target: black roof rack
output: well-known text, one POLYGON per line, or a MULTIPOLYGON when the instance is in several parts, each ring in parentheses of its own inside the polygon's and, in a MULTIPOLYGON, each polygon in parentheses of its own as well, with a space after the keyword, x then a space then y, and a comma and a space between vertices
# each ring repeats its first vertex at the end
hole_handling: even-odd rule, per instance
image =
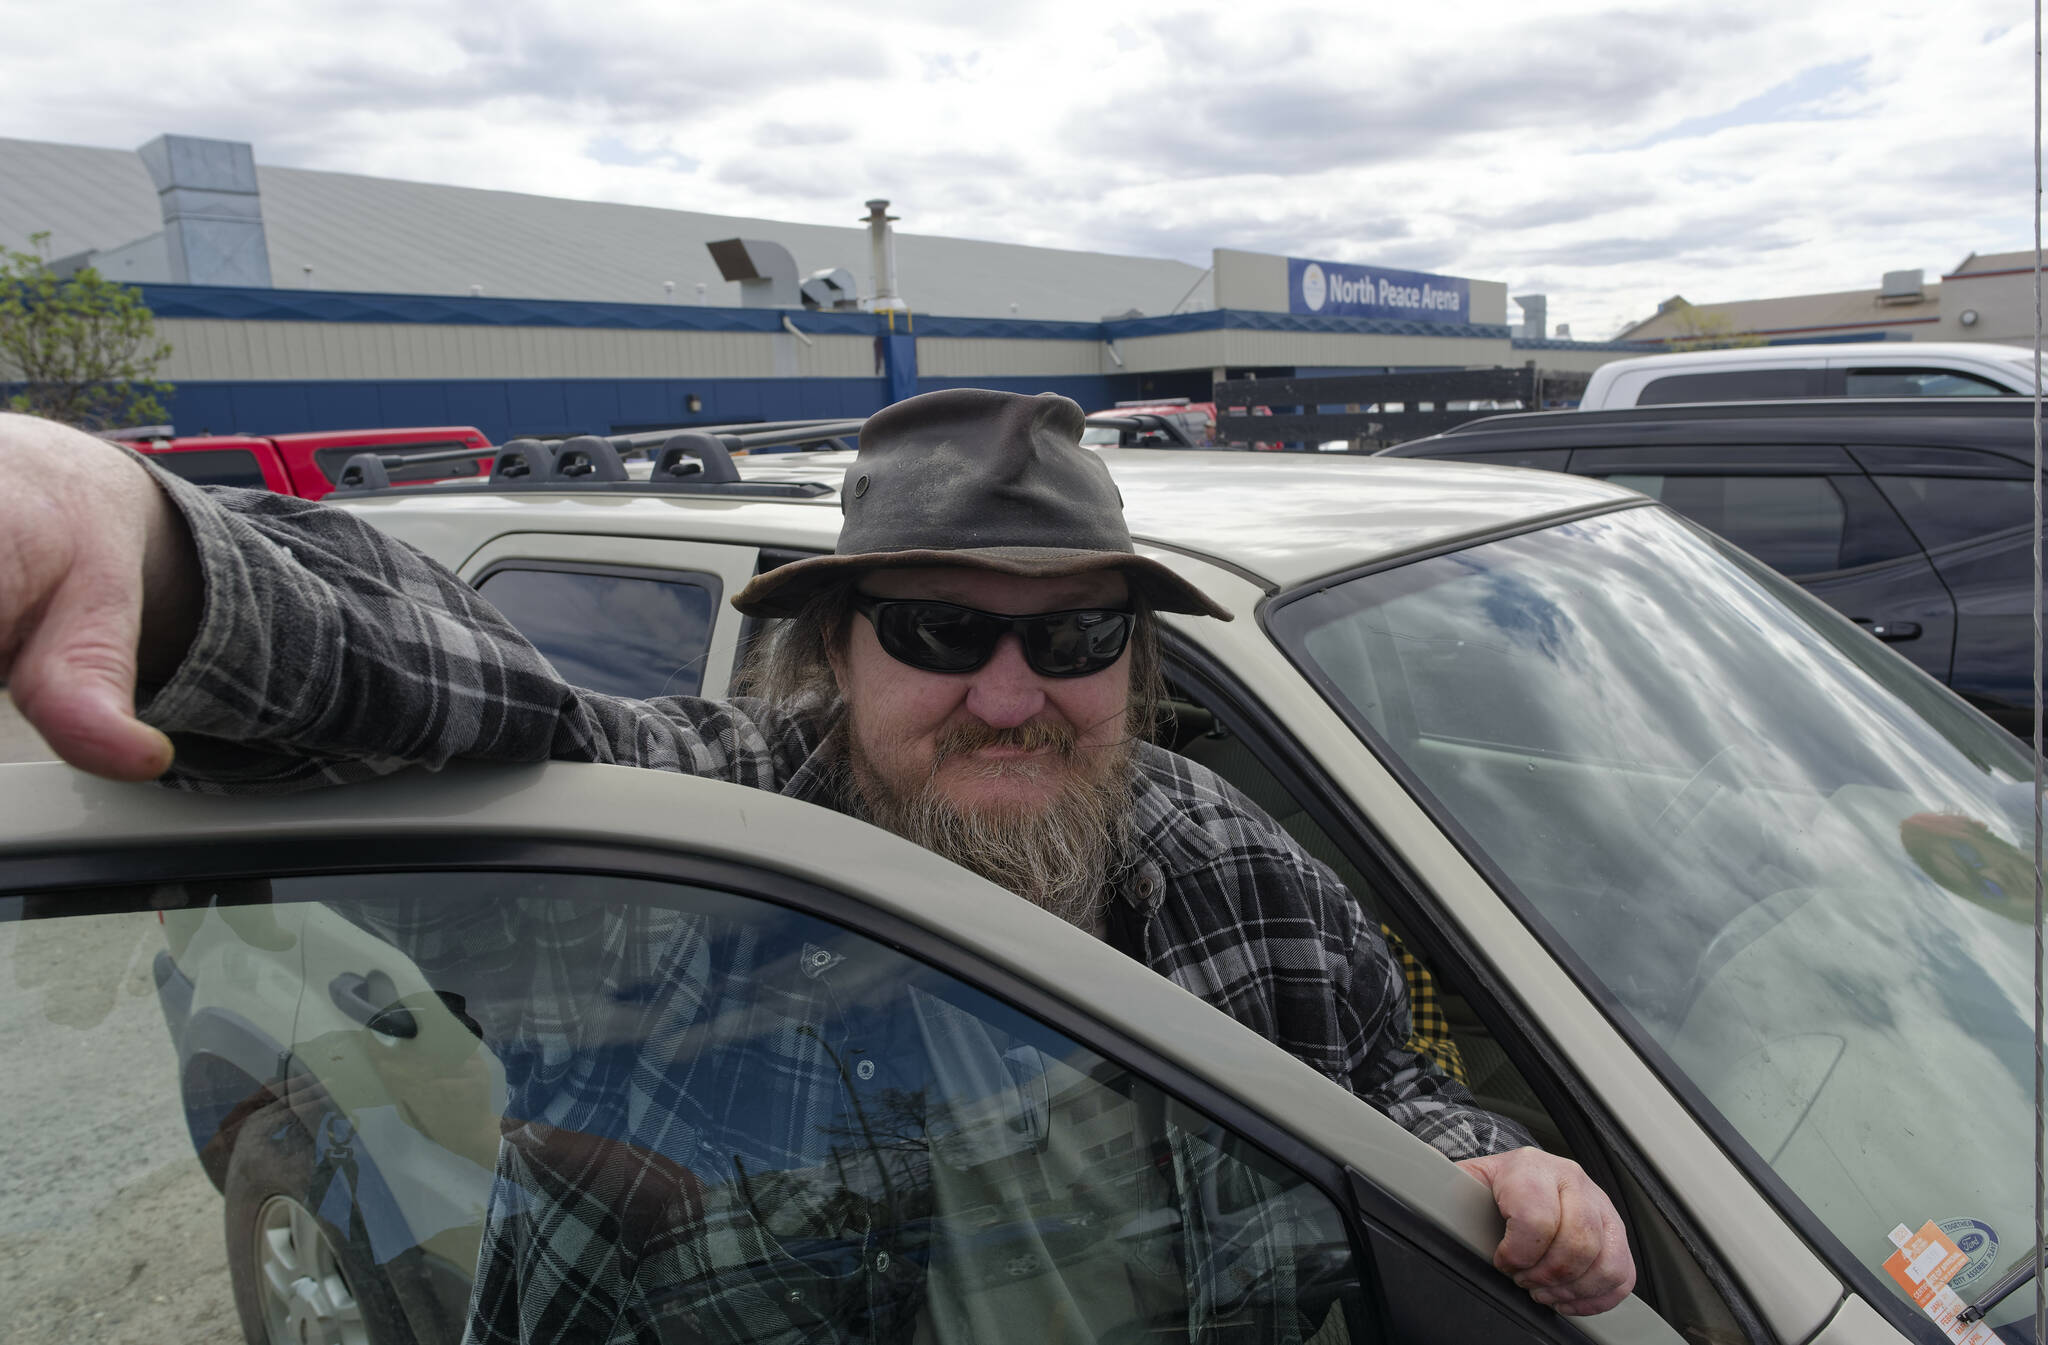
POLYGON ((1431 437, 1467 437, 1522 428, 1585 426, 1635 421, 1696 421, 1789 418, 1815 419, 1875 416, 1949 417, 2002 419, 2032 416, 2033 397, 2024 395, 1997 396, 1856 398, 1828 396, 1793 399, 1655 404, 1585 410, 1559 410, 1504 413, 1462 423, 1431 437))
MULTIPOLYGON (((652 431, 608 437, 587 435, 556 441, 527 438, 509 441, 495 448, 487 488, 492 491, 656 494, 709 494, 780 498, 813 498, 831 493, 832 487, 819 482, 748 481, 741 478, 731 454, 751 448, 834 439, 860 430, 862 419, 747 424, 741 432, 714 433, 696 429, 652 431), (633 479, 624 467, 623 453, 648 451, 654 460, 647 480, 633 479)), ((348 458, 329 498, 362 498, 370 495, 475 492, 481 487, 475 481, 394 486, 388 468, 480 456, 476 448, 426 454, 385 455, 367 451, 348 458)))
POLYGON ((1186 431, 1185 427, 1173 417, 1154 413, 1131 414, 1100 414, 1087 416, 1086 423, 1089 427, 1110 428, 1136 433, 1160 435, 1171 447, 1199 447, 1186 431))

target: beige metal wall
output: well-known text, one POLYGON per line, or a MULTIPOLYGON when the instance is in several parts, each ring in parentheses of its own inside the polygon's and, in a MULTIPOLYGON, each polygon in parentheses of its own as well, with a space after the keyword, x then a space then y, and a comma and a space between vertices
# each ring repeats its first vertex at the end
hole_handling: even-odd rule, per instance
MULTIPOLYGON (((174 349, 160 373, 168 380, 289 380, 747 377, 875 377, 873 340, 864 336, 811 336, 808 346, 785 334, 364 323, 195 319, 161 319, 156 328, 174 349)), ((1021 346, 1064 343, 1011 342, 1021 346)))
POLYGON ((950 378, 997 377, 1038 377, 1092 375, 1115 371, 1102 342, 1092 341, 926 338, 918 339, 918 367, 920 376, 950 378))
MULTIPOLYGON (((810 346, 785 333, 641 331, 598 329, 162 318, 157 329, 175 347, 161 374, 170 381, 576 378, 643 378, 876 377, 873 340, 865 336, 812 335, 810 346)), ((1099 341, 919 338, 919 373, 932 378, 1064 377, 1264 365, 1351 366, 1513 366, 1534 356, 1545 369, 1589 370, 1623 352, 1515 351, 1507 340, 1225 329, 1122 339, 1114 349, 1099 341)))
POLYGON ((1117 343, 1128 373, 1251 365, 1281 365, 1338 367, 1407 366, 1497 366, 1523 363, 1507 339, 1486 339, 1264 331, 1229 329, 1126 339, 1117 343))

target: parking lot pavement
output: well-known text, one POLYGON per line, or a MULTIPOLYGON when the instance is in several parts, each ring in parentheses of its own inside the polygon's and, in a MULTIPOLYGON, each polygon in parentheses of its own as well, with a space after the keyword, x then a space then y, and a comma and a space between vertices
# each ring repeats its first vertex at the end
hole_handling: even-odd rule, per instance
POLYGON ((0 1138, 0 1306, 9 1343, 240 1341, 223 1247, 222 1202, 192 1154, 177 1101, 174 1058, 149 971, 163 936, 153 913, 0 924, 0 1138))
POLYGON ((40 737, 19 714, 10 698, 0 695, 0 763, 50 760, 55 758, 40 737))

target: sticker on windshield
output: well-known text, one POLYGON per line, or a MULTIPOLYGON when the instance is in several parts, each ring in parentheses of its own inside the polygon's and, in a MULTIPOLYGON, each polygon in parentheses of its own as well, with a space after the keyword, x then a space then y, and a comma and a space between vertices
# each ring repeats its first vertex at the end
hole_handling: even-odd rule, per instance
MULTIPOLYGON (((1972 1262, 1942 1225, 1929 1220, 1913 1233, 1900 1224, 1889 1236, 1897 1249, 1884 1263, 1884 1269, 1949 1339, 1961 1345, 1995 1345, 1997 1338, 1987 1322, 1965 1323, 1959 1319, 1967 1303, 1949 1286, 1972 1262)), ((1991 1232, 1973 1220, 1950 1220, 1950 1224, 1963 1223, 1991 1232)))
POLYGON ((1999 1245, 1998 1237, 1994 1229, 1983 1221, 1971 1218, 1956 1218, 1939 1221, 1938 1226, 1968 1259, 1968 1263, 1949 1280, 1949 1287, 1960 1293, 1985 1276, 1996 1261, 1999 1245))

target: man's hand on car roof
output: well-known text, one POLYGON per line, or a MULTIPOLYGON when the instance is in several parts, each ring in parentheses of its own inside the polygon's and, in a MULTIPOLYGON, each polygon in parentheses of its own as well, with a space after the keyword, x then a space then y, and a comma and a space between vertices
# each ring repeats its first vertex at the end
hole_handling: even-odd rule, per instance
POLYGON ((57 755, 83 770, 120 780, 150 780, 169 768, 173 747, 165 735, 141 723, 134 714, 139 648, 148 643, 147 672, 166 677, 189 642, 199 606, 197 562, 183 519, 145 469, 115 446, 55 422, 0 413, 0 674, 18 707, 57 755))

